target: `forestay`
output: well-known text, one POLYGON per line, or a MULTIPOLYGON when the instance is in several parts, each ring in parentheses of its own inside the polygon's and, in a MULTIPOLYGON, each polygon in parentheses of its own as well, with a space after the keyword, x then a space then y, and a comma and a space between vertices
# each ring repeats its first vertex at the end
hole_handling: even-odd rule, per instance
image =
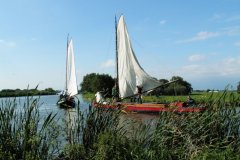
POLYGON ((129 97, 135 94, 136 94, 136 86, 139 85, 143 87, 143 92, 148 91, 157 87, 161 85, 161 83, 147 74, 140 65, 136 57, 132 48, 130 39, 125 22, 123 16, 121 16, 118 23, 117 30, 117 37, 118 69, 118 75, 119 93, 120 98, 124 98, 129 97))

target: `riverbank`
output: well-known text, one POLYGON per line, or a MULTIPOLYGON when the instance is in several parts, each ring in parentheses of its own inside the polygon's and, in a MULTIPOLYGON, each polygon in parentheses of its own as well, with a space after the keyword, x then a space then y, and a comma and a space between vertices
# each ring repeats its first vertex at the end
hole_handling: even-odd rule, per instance
MULTIPOLYGON (((240 99, 240 94, 235 91, 230 91, 224 90, 226 91, 212 92, 194 92, 189 95, 185 95, 173 96, 175 95, 169 96, 164 95, 160 96, 152 96, 144 95, 142 96, 143 102, 149 103, 147 102, 162 103, 168 103, 180 101, 181 102, 185 102, 187 101, 187 97, 189 96, 197 103, 205 103, 212 99, 218 99, 224 95, 225 101, 227 102, 231 101, 231 99, 233 96, 238 99, 240 99)), ((84 98, 89 100, 90 101, 94 100, 95 98, 95 94, 93 93, 87 93, 83 94, 83 96, 84 98)), ((126 99, 125 101, 127 101, 126 99)), ((109 100, 110 102, 110 99, 109 100)))
POLYGON ((44 95, 54 95, 58 93, 60 91, 53 90, 52 88, 48 88, 43 90, 39 90, 35 88, 36 89, 23 89, 25 90, 17 89, 4 89, 0 91, 0 97, 14 97, 29 96, 44 95))

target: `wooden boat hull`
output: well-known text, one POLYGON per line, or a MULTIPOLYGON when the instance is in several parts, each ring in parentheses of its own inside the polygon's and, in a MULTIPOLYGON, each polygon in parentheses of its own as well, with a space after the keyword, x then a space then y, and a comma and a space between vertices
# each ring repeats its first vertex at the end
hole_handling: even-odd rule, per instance
POLYGON ((66 109, 70 108, 74 108, 76 103, 75 104, 75 100, 68 100, 64 98, 62 98, 57 102, 57 106, 58 104, 60 108, 66 108, 66 109))
POLYGON ((141 104, 133 103, 125 103, 107 104, 101 104, 93 103, 93 105, 94 107, 105 108, 120 109, 125 112, 133 112, 150 113, 169 112, 186 113, 197 112, 201 112, 205 110, 205 107, 194 107, 186 106, 188 105, 184 102, 177 102, 179 103, 162 104, 164 103, 158 104, 160 103, 145 103, 141 104))

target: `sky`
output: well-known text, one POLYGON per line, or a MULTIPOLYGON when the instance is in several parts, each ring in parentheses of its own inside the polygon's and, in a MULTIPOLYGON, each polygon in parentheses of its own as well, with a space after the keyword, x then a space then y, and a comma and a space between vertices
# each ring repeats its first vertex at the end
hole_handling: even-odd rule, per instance
POLYGON ((73 41, 78 86, 81 83, 84 76, 91 73, 108 74, 115 78, 115 15, 118 19, 122 14, 124 16, 134 51, 139 62, 146 72, 153 77, 160 79, 166 79, 170 80, 172 76, 179 76, 191 84, 194 90, 217 89, 221 90, 226 88, 235 89, 240 79, 240 0, 133 0, 37 0, 0 0, 0 90, 5 89, 18 89, 34 88, 38 85, 39 89, 51 88, 56 89, 64 89, 65 79, 65 64, 67 36, 71 37, 73 41))

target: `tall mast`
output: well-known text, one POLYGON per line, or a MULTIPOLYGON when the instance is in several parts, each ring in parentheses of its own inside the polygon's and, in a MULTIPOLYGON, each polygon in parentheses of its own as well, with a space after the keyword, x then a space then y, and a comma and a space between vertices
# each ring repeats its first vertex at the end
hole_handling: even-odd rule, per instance
POLYGON ((116 79, 115 83, 116 85, 117 93, 119 93, 119 89, 118 80, 119 79, 118 74, 118 46, 117 37, 118 39, 117 34, 117 23, 116 14, 115 16, 115 43, 116 57, 116 79))
POLYGON ((67 91, 68 87, 67 89, 68 77, 68 73, 69 75, 68 70, 68 53, 69 39, 69 35, 68 33, 67 40, 67 46, 66 59, 66 84, 64 85, 66 85, 65 89, 67 93, 67 91))

